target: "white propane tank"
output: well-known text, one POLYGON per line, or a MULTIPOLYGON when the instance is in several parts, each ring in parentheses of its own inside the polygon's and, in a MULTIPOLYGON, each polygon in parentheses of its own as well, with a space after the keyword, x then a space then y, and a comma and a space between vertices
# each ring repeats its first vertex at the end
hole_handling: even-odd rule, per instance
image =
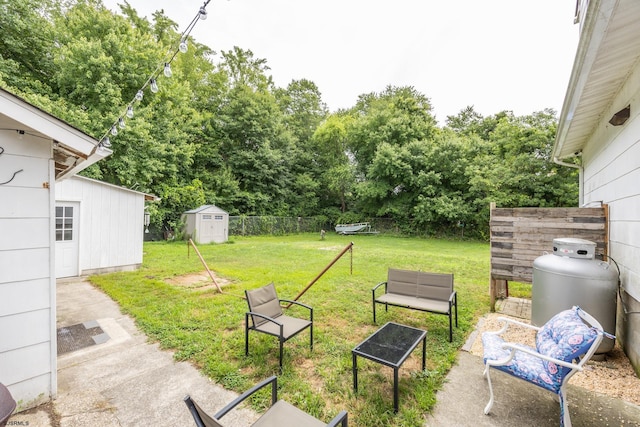
MULTIPOLYGON (((553 253, 540 256, 534 260, 533 267, 532 302, 531 320, 533 325, 541 326, 557 313, 575 305, 579 306, 598 320, 605 331, 615 335, 618 277, 617 273, 608 263, 595 259, 595 243, 584 239, 568 238, 558 238, 553 240, 553 253)), ((613 349, 615 341, 605 337, 596 351, 596 356, 602 356, 613 349)))

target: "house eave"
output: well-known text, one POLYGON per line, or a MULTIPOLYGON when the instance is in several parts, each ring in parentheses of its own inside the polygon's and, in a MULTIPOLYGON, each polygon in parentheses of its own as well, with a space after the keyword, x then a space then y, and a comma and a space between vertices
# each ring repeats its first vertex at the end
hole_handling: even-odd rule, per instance
POLYGON ((613 105, 620 101, 618 95, 628 77, 640 59, 640 21, 640 2, 633 0, 589 0, 581 27, 581 32, 575 60, 560 116, 557 135, 553 150, 553 158, 564 159, 580 153, 599 124, 626 105, 613 105))
POLYGON ((38 136, 52 140, 53 145, 53 158, 55 165, 55 174, 56 180, 75 174, 113 153, 110 149, 102 148, 97 140, 76 128, 0 87, 0 112, 17 125, 15 131, 22 132, 35 132, 38 136))

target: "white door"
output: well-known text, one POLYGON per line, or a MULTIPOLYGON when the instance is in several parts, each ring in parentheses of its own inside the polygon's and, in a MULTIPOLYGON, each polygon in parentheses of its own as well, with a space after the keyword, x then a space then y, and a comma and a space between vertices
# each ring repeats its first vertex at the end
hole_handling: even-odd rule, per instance
POLYGON ((80 203, 76 202, 56 202, 55 215, 55 229, 56 249, 55 254, 56 274, 56 278, 76 276, 79 276, 79 223, 80 203))
POLYGON ((226 223, 223 215, 214 215, 214 221, 212 225, 212 240, 217 243, 221 243, 226 241, 226 223))

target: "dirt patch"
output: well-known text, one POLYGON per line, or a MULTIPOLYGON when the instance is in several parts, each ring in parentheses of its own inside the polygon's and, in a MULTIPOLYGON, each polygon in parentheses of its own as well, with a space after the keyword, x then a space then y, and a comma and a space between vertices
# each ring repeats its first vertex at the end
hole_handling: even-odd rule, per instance
MULTIPOLYGON (((601 361, 589 361, 582 372, 578 372, 569 380, 569 384, 574 385, 612 397, 621 399, 640 406, 640 379, 636 375, 627 357, 616 342, 614 349, 606 354, 605 359, 601 361)), ((479 324, 477 337, 471 347, 470 352, 475 355, 482 357, 483 349, 481 338, 482 332, 499 330, 502 324, 496 318, 501 317, 511 317, 496 313, 490 313, 479 324)), ((505 340, 517 342, 531 346, 535 346, 535 331, 511 326, 503 336, 505 340)), ((521 321, 522 319, 512 318, 521 321)))
MULTIPOLYGON (((166 280, 167 283, 177 286, 193 289, 203 290, 216 287, 211 277, 206 271, 177 276, 166 280)), ((216 282, 221 288, 232 282, 215 274, 212 270, 212 274, 216 282)))

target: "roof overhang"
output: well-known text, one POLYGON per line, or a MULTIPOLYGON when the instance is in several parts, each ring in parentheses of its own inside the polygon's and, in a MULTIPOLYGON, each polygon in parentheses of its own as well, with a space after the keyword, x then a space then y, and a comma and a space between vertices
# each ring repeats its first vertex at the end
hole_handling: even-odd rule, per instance
POLYGON ((0 114, 10 121, 16 124, 16 132, 34 132, 37 136, 51 140, 53 144, 53 157, 55 165, 55 178, 59 180, 77 173, 109 155, 113 152, 101 146, 98 141, 78 129, 31 104, 19 97, 5 90, 0 87, 0 114))
POLYGON ((116 189, 118 190, 136 194, 143 196, 145 201, 159 201, 160 198, 152 194, 142 192, 129 188, 112 184, 102 181, 86 177, 79 175, 73 177, 74 180, 79 180, 94 183, 103 186, 116 189))
POLYGON ((608 115, 623 108, 627 105, 613 105, 619 92, 640 58, 640 0, 578 0, 579 7, 576 18, 580 20, 580 37, 574 64, 560 117, 557 135, 553 150, 553 157, 560 160, 580 153, 599 124, 608 115))

